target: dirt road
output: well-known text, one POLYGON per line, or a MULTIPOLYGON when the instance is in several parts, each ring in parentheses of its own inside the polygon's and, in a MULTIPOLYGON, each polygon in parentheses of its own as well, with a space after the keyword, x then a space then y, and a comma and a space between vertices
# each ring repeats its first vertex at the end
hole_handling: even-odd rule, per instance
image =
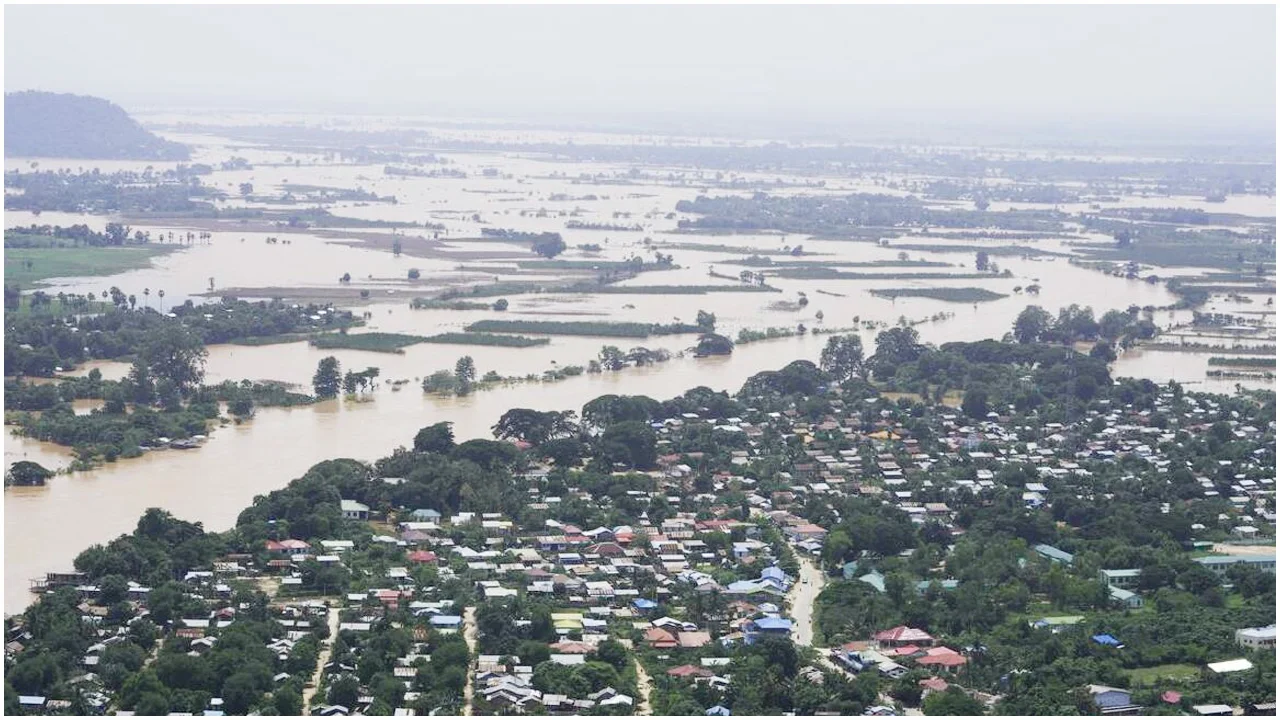
POLYGON ((340 622, 340 612, 335 608, 327 608, 327 621, 329 632, 329 636, 318 655, 317 666, 315 670, 309 687, 304 688, 303 695, 303 711, 310 715, 310 704, 319 687, 324 667, 330 661, 333 643, 337 636, 340 622))
POLYGON ((824 574, 809 557, 797 554, 799 565, 799 579, 789 590, 787 596, 791 616, 794 622, 793 640, 797 645, 812 646, 814 637, 813 627, 814 603, 825 585, 826 579, 824 574))
POLYGON ((636 714, 645 716, 652 715, 651 697, 652 689, 652 680, 643 665, 634 656, 633 659, 637 675, 637 686, 639 698, 636 714))
POLYGON ((463 622, 463 634, 472 658, 467 670, 466 683, 464 689, 464 703, 463 714, 468 716, 472 715, 473 698, 474 688, 473 680, 475 673, 475 658, 477 654, 477 640, 476 611, 475 607, 468 607, 464 609, 463 622))

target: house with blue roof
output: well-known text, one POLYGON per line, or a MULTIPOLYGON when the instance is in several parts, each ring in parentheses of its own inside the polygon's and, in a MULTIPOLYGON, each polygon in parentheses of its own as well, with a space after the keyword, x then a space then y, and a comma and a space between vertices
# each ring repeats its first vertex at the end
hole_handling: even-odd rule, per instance
POLYGON ((704 714, 706 716, 731 716, 731 710, 723 705, 716 705, 706 710, 704 714))
POLYGON ((1092 640, 1097 644, 1117 648, 1122 648, 1125 646, 1116 638, 1109 634, 1097 634, 1092 636, 1092 640))
POLYGON ((644 598, 637 598, 631 602, 633 606, 637 611, 639 611, 643 613, 651 611, 657 608, 658 604, 656 601, 644 598))
POLYGON ((792 630, 792 623, 790 619, 775 617, 765 617, 750 621, 744 627, 744 639, 747 645, 753 644, 759 640, 768 637, 776 637, 789 638, 792 630))

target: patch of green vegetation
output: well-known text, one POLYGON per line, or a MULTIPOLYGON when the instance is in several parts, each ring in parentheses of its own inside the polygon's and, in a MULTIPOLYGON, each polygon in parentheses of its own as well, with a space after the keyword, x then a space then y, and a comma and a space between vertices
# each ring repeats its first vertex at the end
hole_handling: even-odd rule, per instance
POLYGON ((406 334, 371 332, 373 333, 345 334, 341 333, 317 335, 310 340, 312 346, 323 349, 347 349, 391 353, 402 353, 404 347, 426 341, 426 337, 406 334))
POLYGON ((897 288, 893 289, 874 289, 869 292, 878 297, 894 299, 901 297, 909 298, 913 297, 931 299, 949 302, 962 302, 969 303, 995 301, 1009 296, 980 288, 897 288))
POLYGON ((789 279, 828 279, 851 280, 924 280, 942 279, 949 280, 966 280, 989 279, 1000 277, 990 273, 929 273, 911 272, 889 273, 867 273, 845 272, 837 269, 819 266, 809 267, 784 267, 769 273, 774 276, 789 279))
POLYGON ((1275 357, 1225 357, 1215 356, 1208 359, 1208 364, 1212 366, 1215 365, 1233 367, 1266 368, 1275 369, 1277 364, 1275 357))
POLYGON ((410 305, 411 309, 432 309, 455 310, 485 310, 493 308, 490 303, 459 300, 447 300, 419 297, 421 298, 413 298, 410 305))
POLYGON ((287 344, 306 340, 313 336, 310 334, 280 334, 282 335, 248 337, 233 339, 229 344, 245 346, 264 346, 280 344, 287 344))
POLYGON ((487 333, 460 333, 453 332, 438 334, 424 338, 422 342, 445 344, 478 345, 523 348, 550 344, 550 340, 546 338, 534 338, 518 335, 507 335, 487 333))
POLYGON ((130 270, 148 267, 152 258, 179 249, 175 246, 88 247, 68 248, 6 248, 4 255, 4 282, 27 285, 51 278, 112 275, 130 270))
POLYGON ((1150 686, 1167 681, 1175 681, 1194 680, 1199 674, 1198 668, 1188 664, 1165 664, 1151 667, 1126 669, 1122 671, 1134 685, 1150 686))
POLYGON ((587 285, 577 285, 565 288, 564 292, 588 294, 653 295, 685 295, 727 292, 781 292, 777 289, 769 286, 749 285, 744 283, 740 285, 687 285, 628 286, 606 285, 595 286, 587 285))
POLYGON ((690 334, 702 332, 699 327, 691 324, 675 323, 667 325, 627 322, 560 321, 494 320, 482 320, 464 327, 467 332, 527 333, 554 335, 643 338, 653 335, 690 334))

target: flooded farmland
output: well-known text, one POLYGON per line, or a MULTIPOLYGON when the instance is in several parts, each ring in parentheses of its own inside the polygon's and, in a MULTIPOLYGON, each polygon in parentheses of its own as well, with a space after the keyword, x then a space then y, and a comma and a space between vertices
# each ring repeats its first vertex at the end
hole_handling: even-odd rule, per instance
MULTIPOLYGON (((1068 262, 1072 247, 1053 240, 1015 242, 1063 254, 1055 257, 995 257, 1004 273, 976 279, 944 277, 973 273, 975 249, 1004 240, 959 241, 920 235, 879 243, 824 239, 798 233, 693 234, 681 228, 676 203, 703 195, 751 194, 750 183, 773 180, 795 183, 777 194, 874 192, 885 185, 850 179, 741 174, 745 189, 725 188, 715 172, 613 163, 570 162, 533 153, 443 153, 458 177, 388 176, 383 162, 362 164, 232 141, 212 134, 170 134, 195 147, 193 161, 217 165, 234 157, 245 158, 251 169, 216 170, 205 182, 229 194, 228 207, 278 208, 274 204, 236 197, 241 186, 276 195, 289 185, 360 189, 389 200, 326 204, 336 217, 420 225, 355 231, 217 226, 174 219, 6 211, 6 227, 85 224, 98 230, 113 220, 160 235, 210 232, 210 236, 153 259, 150 266, 108 276, 51 278, 43 289, 50 293, 99 294, 113 286, 160 310, 230 294, 247 299, 279 297, 330 301, 368 314, 365 326, 354 331, 429 335, 456 331, 496 313, 486 310, 410 309, 413 297, 507 281, 540 283, 594 274, 539 268, 527 248, 484 235, 487 228, 562 233, 568 248, 557 260, 606 263, 669 252, 676 267, 644 272, 618 286, 719 286, 726 291, 701 294, 544 292, 510 295, 505 319, 692 322, 699 309, 716 314, 718 332, 734 338, 743 329, 856 327, 868 349, 882 328, 913 322, 926 343, 1002 338, 1028 303, 1053 312, 1072 303, 1089 304, 1097 315, 1134 306, 1165 307, 1177 300, 1163 285, 1115 276, 1068 262), (904 279, 769 277, 774 292, 743 292, 734 262, 762 250, 785 260, 802 245, 803 259, 856 272, 892 274, 900 268, 871 266, 907 259, 935 263, 904 279), (997 301, 973 303, 872 295, 872 290, 972 287, 1002 294, 997 301), (392 236, 421 240, 399 255, 381 249, 379 239, 392 236), (907 243, 954 245, 959 252, 900 250, 907 243)), ((296 408, 263 408, 248 422, 217 427, 199 450, 161 450, 55 478, 45 487, 5 489, 5 612, 16 612, 28 603, 27 581, 47 571, 69 568, 79 550, 130 530, 145 508, 158 506, 214 530, 229 527, 254 496, 282 486, 321 460, 342 456, 370 461, 410 442, 418 428, 447 419, 460 439, 490 436, 490 427, 507 408, 576 409, 601 394, 642 394, 663 400, 698 385, 733 392, 752 374, 800 359, 816 361, 826 338, 807 334, 739 346, 729 357, 693 358, 694 336, 668 335, 642 339, 553 336, 547 345, 519 348, 422 343, 395 353, 318 349, 304 341, 260 346, 218 345, 210 347, 205 381, 276 380, 308 388, 320 358, 335 355, 346 370, 378 366, 382 383, 369 394, 296 408), (677 356, 667 363, 551 382, 516 382, 455 399, 424 395, 420 380, 469 354, 480 372, 520 377, 587 362, 609 344, 666 349, 677 356), (400 390, 387 381, 409 380, 400 390)), ((1207 379, 1207 355, 1138 348, 1124 351, 1113 366, 1114 375, 1185 382, 1190 388, 1229 392, 1236 386, 1273 387, 1266 379, 1207 379)), ((26 459, 53 468, 70 464, 70 450, 7 433, 5 464, 26 459)), ((1275 221, 1275 198, 1250 196, 1217 209, 1275 221)), ((1203 199, 1123 197, 1116 207, 1205 208, 1203 199)), ((1249 305, 1211 304, 1221 312, 1255 309, 1274 345, 1274 317, 1264 295, 1254 295, 1249 305)), ((146 164, 38 161, 40 169, 142 170, 146 164)), ((1161 310, 1151 320, 1163 331, 1191 321, 1190 312, 1161 310)), ((76 369, 77 376, 98 368, 108 379, 125 376, 126 363, 97 361, 76 369)), ((6 159, 6 169, 30 170, 33 160, 6 159)), ((511 141, 509 134, 474 132, 474 137, 511 141)), ((621 142, 616 136, 578 141, 621 142)))

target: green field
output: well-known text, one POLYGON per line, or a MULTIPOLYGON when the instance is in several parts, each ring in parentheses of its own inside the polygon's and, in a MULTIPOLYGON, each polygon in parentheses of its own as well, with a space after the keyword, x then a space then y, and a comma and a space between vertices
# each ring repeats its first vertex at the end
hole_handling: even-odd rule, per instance
POLYGON ((481 345, 520 348, 544 345, 551 343, 549 338, 534 338, 518 335, 508 335, 485 333, 461 333, 451 332, 431 336, 423 339, 423 342, 445 344, 481 345))
POLYGON ((310 341, 311 345, 323 349, 347 349, 391 353, 403 353, 402 348, 411 345, 423 342, 427 339, 421 336, 392 333, 383 333, 374 332, 355 334, 325 334, 312 337, 310 341))
POLYGON ((25 287, 49 278, 111 275, 130 270, 148 267, 153 257, 179 249, 177 245, 168 247, 156 246, 53 248, 6 248, 4 252, 4 279, 6 284, 14 283, 25 287))
POLYGON ((938 300, 948 302, 985 302, 1005 298, 1007 295, 979 288, 902 288, 898 289, 875 289, 868 291, 874 296, 892 299, 901 297, 908 298, 922 298, 938 300))
POLYGON ((1187 664, 1167 664, 1145 668, 1127 669, 1123 671, 1135 685, 1154 685, 1167 680, 1180 680, 1195 679, 1199 674, 1198 667, 1187 664))

